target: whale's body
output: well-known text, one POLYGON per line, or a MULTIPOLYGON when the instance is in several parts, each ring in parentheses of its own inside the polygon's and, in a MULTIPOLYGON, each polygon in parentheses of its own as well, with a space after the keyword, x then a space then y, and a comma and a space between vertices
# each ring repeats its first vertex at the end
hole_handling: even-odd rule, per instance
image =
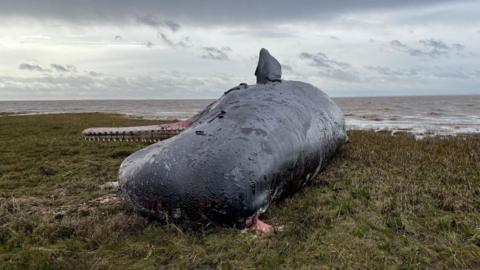
POLYGON ((218 222, 224 224, 234 224, 243 228, 249 218, 266 210, 271 202, 292 194, 317 175, 340 146, 347 141, 343 114, 334 102, 324 93, 310 84, 294 81, 269 80, 253 86, 242 85, 227 92, 219 99, 194 117, 190 126, 180 134, 137 151, 123 161, 119 171, 120 186, 126 200, 135 210, 145 215, 159 219, 183 219, 218 222))

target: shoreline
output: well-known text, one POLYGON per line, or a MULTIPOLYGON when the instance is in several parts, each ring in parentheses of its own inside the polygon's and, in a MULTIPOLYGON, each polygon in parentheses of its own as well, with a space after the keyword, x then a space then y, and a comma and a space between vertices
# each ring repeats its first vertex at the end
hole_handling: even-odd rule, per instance
MULTIPOLYGON (((480 134, 480 96, 444 96, 412 97, 408 96, 400 97, 366 97, 333 99, 344 113, 348 130, 387 130, 393 133, 406 132, 413 134, 419 138, 433 135, 480 134)), ((121 114, 128 118, 139 119, 165 120, 186 119, 204 108, 213 100, 94 100, 90 101, 34 101, 0 102, 3 111, 10 115, 27 115, 69 113, 88 113, 92 112, 121 114)))
MULTIPOLYGON (((468 127, 461 129, 453 127, 438 129, 433 129, 412 123, 397 123, 386 120, 381 120, 375 117, 369 119, 368 117, 356 118, 352 118, 351 115, 346 115, 346 128, 350 131, 362 131, 385 132, 390 133, 394 135, 398 133, 405 133, 413 135, 417 139, 422 139, 426 137, 440 137, 474 135, 480 134, 480 127, 468 127)), ((88 115, 92 114, 97 115, 117 115, 129 119, 159 121, 164 121, 183 120, 188 119, 188 117, 180 118, 172 116, 158 117, 145 117, 134 113, 130 114, 110 112, 41 112, 43 113, 19 112, 12 113, 6 112, 0 112, 0 117, 12 116, 10 117, 23 116, 52 115, 88 115)))

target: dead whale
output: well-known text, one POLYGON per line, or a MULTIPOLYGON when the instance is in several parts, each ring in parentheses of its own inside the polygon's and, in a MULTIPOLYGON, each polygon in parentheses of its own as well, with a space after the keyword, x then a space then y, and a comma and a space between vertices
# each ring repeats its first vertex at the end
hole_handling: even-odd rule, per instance
POLYGON ((135 152, 124 160, 119 169, 119 184, 125 199, 132 208, 143 215, 163 220, 191 220, 203 222, 212 222, 240 227, 265 225, 258 220, 258 215, 266 211, 272 202, 293 194, 307 182, 318 175, 340 146, 347 142, 343 113, 327 95, 312 85, 302 82, 281 80, 281 65, 266 50, 262 48, 256 73, 257 85, 242 84, 233 88, 188 121, 188 127, 179 134, 135 152))

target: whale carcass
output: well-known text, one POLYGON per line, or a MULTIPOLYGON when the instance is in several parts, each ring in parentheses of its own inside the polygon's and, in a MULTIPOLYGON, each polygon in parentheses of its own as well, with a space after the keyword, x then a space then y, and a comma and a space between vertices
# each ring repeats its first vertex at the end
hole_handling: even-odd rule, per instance
POLYGON ((119 183, 125 199, 133 209, 144 215, 163 220, 190 220, 204 222, 213 222, 241 227, 252 225, 273 201, 292 195, 307 182, 318 175, 341 145, 347 142, 343 113, 325 93, 308 83, 282 80, 280 63, 262 48, 256 73, 257 85, 242 84, 227 91, 224 95, 193 117, 179 124, 185 128, 177 135, 135 152, 124 160, 119 171, 119 183))

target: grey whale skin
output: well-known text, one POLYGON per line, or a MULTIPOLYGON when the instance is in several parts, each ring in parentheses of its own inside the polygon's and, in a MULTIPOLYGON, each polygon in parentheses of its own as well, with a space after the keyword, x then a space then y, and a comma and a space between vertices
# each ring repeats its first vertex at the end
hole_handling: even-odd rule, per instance
POLYGON ((347 142, 343 113, 327 95, 312 85, 296 81, 281 81, 280 64, 262 48, 256 74, 258 84, 249 86, 243 84, 226 92, 223 96, 192 118, 190 126, 177 136, 151 145, 132 154, 123 161, 119 173, 120 186, 126 200, 133 209, 144 215, 163 220, 190 220, 245 227, 252 216, 265 212, 271 202, 292 194, 317 175, 340 146, 347 142))

